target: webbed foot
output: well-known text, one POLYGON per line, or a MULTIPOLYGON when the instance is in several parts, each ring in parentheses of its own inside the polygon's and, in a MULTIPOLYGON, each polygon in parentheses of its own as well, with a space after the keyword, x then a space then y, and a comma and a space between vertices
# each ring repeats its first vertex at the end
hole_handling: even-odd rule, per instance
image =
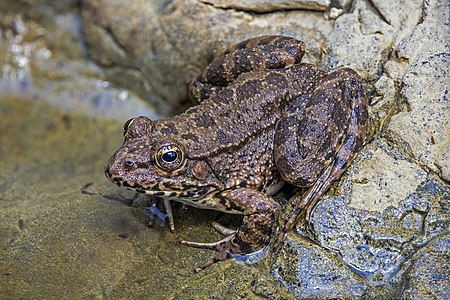
POLYGON ((218 252, 216 256, 198 267, 194 271, 198 272, 210 266, 215 263, 229 258, 229 253, 232 247, 231 242, 234 237, 236 233, 236 230, 230 229, 214 221, 211 225, 220 233, 226 237, 216 242, 206 243, 186 241, 181 241, 181 244, 195 248, 206 249, 214 250, 218 252))

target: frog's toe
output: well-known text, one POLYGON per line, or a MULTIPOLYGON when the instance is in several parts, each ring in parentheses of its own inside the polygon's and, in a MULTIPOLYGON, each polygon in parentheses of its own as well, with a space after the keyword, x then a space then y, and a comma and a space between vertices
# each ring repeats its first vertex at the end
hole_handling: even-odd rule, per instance
POLYGON ((229 243, 234 236, 235 235, 230 235, 223 238, 223 239, 216 242, 206 243, 195 242, 187 241, 181 241, 181 244, 192 247, 196 248, 207 249, 218 251, 220 252, 225 244, 229 243))
POLYGON ((194 242, 181 240, 181 244, 192 247, 197 248, 213 250, 218 252, 215 257, 209 260, 194 270, 197 272, 199 272, 217 262, 229 259, 232 247, 232 241, 236 234, 237 230, 231 229, 224 226, 216 222, 212 222, 212 227, 216 229, 220 233, 226 237, 216 242, 206 243, 194 242))
POLYGON ((224 245, 228 243, 229 243, 236 233, 236 230, 228 228, 216 222, 212 222, 212 227, 218 231, 220 233, 226 237, 216 242, 209 243, 205 243, 186 241, 181 241, 182 244, 188 246, 198 248, 214 250, 219 252, 224 249, 224 245))
POLYGON ((197 273, 210 266, 217 262, 225 260, 229 258, 228 253, 227 251, 221 251, 213 258, 207 261, 195 269, 195 273, 196 271, 197 273))
POLYGON ((211 224, 213 228, 217 230, 220 233, 225 236, 235 235, 236 231, 235 229, 231 229, 220 224, 221 223, 216 222, 212 222, 211 224))

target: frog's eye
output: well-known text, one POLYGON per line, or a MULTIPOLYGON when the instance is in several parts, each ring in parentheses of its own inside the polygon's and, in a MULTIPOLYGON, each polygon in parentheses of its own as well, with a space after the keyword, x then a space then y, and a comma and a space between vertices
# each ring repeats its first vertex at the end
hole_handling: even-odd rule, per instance
POLYGON ((177 145, 171 144, 161 146, 156 152, 154 159, 158 167, 167 171, 172 171, 178 168, 183 165, 184 160, 184 156, 183 151, 177 145))
POLYGON ((136 118, 132 118, 128 120, 127 120, 124 125, 123 128, 123 133, 124 137, 126 135, 131 124, 135 119, 136 118))

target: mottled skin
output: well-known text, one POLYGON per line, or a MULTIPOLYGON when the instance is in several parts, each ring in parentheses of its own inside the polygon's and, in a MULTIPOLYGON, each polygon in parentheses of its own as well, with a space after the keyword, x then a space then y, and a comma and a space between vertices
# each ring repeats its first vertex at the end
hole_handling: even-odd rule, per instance
POLYGON ((191 98, 199 103, 182 114, 171 118, 153 121, 145 117, 136 117, 124 125, 125 142, 108 162, 105 171, 108 178, 117 184, 140 192, 163 197, 167 208, 170 199, 198 207, 245 215, 242 224, 235 232, 216 226, 220 231, 230 235, 219 242, 207 244, 182 241, 187 245, 218 250, 217 255, 198 269, 204 268, 215 262, 229 258, 233 254, 243 254, 252 252, 268 243, 276 227, 280 206, 271 196, 281 188, 285 182, 302 187, 307 187, 306 191, 297 201, 296 208, 280 233, 276 244, 280 243, 285 232, 294 225, 301 211, 306 210, 307 219, 315 204, 335 179, 339 177, 362 146, 367 132, 367 100, 364 95, 359 76, 352 69, 344 68, 329 74, 312 64, 300 63, 304 50, 304 43, 293 38, 278 36, 263 36, 240 43, 212 62, 190 85, 191 98))

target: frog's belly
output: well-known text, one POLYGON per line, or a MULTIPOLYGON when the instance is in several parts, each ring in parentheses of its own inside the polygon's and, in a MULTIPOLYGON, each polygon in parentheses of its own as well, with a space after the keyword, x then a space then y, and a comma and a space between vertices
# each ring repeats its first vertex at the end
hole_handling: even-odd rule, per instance
POLYGON ((187 205, 195 207, 200 209, 204 209, 215 210, 231 214, 243 214, 243 212, 226 207, 219 203, 219 199, 211 197, 195 198, 170 197, 169 200, 174 201, 180 202, 187 205))

